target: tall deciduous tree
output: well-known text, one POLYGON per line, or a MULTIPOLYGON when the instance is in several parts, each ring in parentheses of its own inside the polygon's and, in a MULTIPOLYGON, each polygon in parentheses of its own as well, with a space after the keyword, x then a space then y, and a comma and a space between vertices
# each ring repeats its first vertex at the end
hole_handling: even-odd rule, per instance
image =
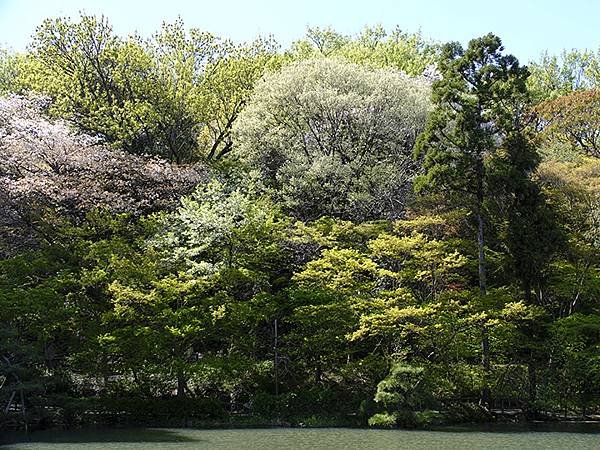
POLYGON ((571 145, 576 149, 591 156, 600 157, 600 88, 585 90, 580 90, 559 97, 555 99, 545 101, 536 106, 535 110, 540 116, 544 135, 551 141, 565 142, 571 145))
POLYGON ((317 58, 287 66, 279 73, 265 77, 257 86, 253 96, 237 124, 238 153, 251 167, 260 171, 269 186, 273 188, 288 210, 301 219, 310 220, 326 215, 356 220, 401 216, 415 167, 410 155, 416 137, 423 128, 429 108, 429 87, 424 79, 414 79, 392 70, 373 71, 336 59, 317 58))
POLYGON ((255 81, 261 77, 277 48, 272 40, 260 39, 249 45, 239 45, 194 28, 187 30, 181 20, 163 24, 162 30, 148 40, 133 35, 125 39, 115 35, 107 18, 82 15, 78 23, 65 19, 46 20, 40 27, 19 73, 18 86, 48 95, 53 99, 52 112, 74 123, 83 130, 100 136, 108 143, 134 154, 156 154, 179 163, 203 159, 219 159, 231 150, 231 128, 248 97, 255 81))
POLYGON ((559 55, 551 55, 547 53, 543 53, 538 61, 532 63, 530 67, 532 77, 527 81, 535 101, 541 101, 555 98, 574 91, 600 87, 600 48, 595 54, 593 51, 572 49, 574 50, 565 50, 559 55))
POLYGON ((304 59, 316 56, 339 57, 351 62, 369 67, 386 68, 393 68, 414 76, 423 74, 429 66, 434 64, 439 52, 440 47, 437 43, 427 40, 419 33, 407 33, 398 28, 389 31, 380 26, 366 27, 356 36, 347 36, 328 28, 309 28, 305 39, 295 42, 290 53, 294 59, 304 59))

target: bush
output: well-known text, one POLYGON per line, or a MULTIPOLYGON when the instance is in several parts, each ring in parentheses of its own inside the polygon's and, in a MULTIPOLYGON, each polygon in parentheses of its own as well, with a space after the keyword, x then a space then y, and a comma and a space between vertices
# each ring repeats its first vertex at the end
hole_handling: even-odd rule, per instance
POLYGON ((369 418, 368 423, 369 427, 382 428, 392 428, 396 426, 398 417, 396 413, 392 414, 388 413, 378 413, 369 418))
POLYGON ((464 403, 458 403, 447 406, 447 418, 449 422, 454 423, 477 422, 488 422, 492 419, 490 412, 482 406, 475 403, 462 402, 464 403))
POLYGON ((278 417, 285 408, 288 400, 287 396, 279 396, 279 397, 263 392, 259 392, 252 398, 250 411, 252 415, 268 419, 278 417))
POLYGON ((66 399, 61 402, 62 420, 68 427, 88 422, 95 423, 99 422, 104 423, 165 423, 170 420, 189 419, 202 420, 222 419, 228 416, 223 405, 218 399, 174 398, 156 399, 150 399, 131 397, 124 397, 120 398, 100 398, 66 399))
POLYGON ((446 422, 446 417, 440 411, 426 410, 424 411, 402 411, 390 413, 379 413, 372 416, 368 421, 369 426, 377 428, 391 428, 395 427, 408 428, 420 428, 432 425, 440 425, 446 422))

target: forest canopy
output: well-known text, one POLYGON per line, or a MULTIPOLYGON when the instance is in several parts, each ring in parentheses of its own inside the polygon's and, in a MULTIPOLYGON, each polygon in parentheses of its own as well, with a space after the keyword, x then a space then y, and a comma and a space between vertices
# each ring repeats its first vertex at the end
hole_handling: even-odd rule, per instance
POLYGON ((166 24, 150 38, 116 36, 107 18, 82 15, 79 19, 57 18, 42 22, 25 53, 0 52, 0 427, 30 424, 140 423, 144 424, 207 423, 252 419, 262 423, 325 423, 414 427, 442 423, 501 420, 508 410, 525 420, 598 415, 600 398, 600 51, 575 50, 543 56, 526 67, 505 50, 499 37, 489 34, 467 43, 439 43, 414 33, 368 26, 356 37, 317 27, 285 50, 270 38, 240 44, 185 25, 182 20, 166 24))

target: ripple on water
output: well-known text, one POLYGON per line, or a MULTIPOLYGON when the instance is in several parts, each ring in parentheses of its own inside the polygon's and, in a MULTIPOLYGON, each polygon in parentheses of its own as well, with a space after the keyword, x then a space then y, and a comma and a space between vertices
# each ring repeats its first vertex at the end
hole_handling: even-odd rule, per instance
POLYGON ((389 450, 453 450, 457 449, 530 450, 600 450, 600 435, 597 428, 588 427, 587 432, 567 432, 535 431, 508 429, 489 431, 473 430, 473 428, 450 431, 422 431, 347 429, 342 428, 298 429, 281 428, 271 429, 199 430, 187 429, 129 429, 109 430, 105 429, 31 433, 26 440, 23 435, 5 435, 2 440, 8 444, 1 449, 47 449, 51 450, 68 449, 98 450, 151 449, 245 449, 278 450, 287 449, 310 450, 320 449, 333 450, 368 449, 389 450))

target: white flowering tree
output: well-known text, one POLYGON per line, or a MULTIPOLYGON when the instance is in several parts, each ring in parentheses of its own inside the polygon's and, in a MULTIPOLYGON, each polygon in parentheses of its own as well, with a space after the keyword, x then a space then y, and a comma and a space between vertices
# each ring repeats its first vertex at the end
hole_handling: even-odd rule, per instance
POLYGON ((412 147, 425 122, 429 109, 429 84, 423 79, 411 78, 400 72, 388 69, 371 70, 335 59, 318 58, 291 64, 278 73, 267 76, 258 84, 250 101, 238 120, 235 131, 238 144, 237 155, 251 167, 260 171, 267 185, 273 188, 286 208, 297 217, 308 220, 327 215, 357 220, 396 217, 401 215, 415 168, 412 158, 412 147))
POLYGON ((79 219, 95 208, 106 209, 114 213, 128 213, 139 215, 161 210, 177 203, 180 195, 188 192, 198 183, 205 179, 205 172, 202 168, 176 166, 155 157, 136 156, 101 145, 94 137, 77 132, 61 121, 51 121, 43 115, 48 101, 42 97, 11 96, 0 98, 0 206, 3 211, 0 227, 5 245, 4 251, 15 244, 24 243, 18 237, 50 224, 58 218, 79 219))

